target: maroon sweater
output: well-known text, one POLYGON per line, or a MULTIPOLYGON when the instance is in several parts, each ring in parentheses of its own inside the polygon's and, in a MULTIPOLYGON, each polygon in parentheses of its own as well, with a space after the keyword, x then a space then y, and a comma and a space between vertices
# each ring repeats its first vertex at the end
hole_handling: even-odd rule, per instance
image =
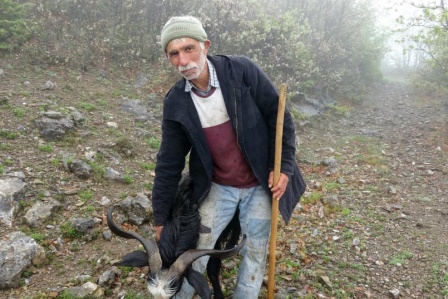
POLYGON ((249 188, 259 185, 259 184, 251 168, 238 145, 235 132, 229 119, 220 88, 213 88, 206 94, 199 94, 193 91, 192 97, 196 107, 212 158, 213 166, 213 181, 219 184, 229 186, 240 188, 249 188))

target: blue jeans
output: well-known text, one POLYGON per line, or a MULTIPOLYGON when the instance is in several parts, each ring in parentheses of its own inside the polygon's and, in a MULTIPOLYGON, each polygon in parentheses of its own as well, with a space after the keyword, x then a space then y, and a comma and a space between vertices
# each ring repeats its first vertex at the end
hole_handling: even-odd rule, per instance
MULTIPOLYGON (((239 217, 242 233, 247 235, 247 239, 245 245, 241 250, 242 260, 238 272, 238 276, 232 298, 239 299, 254 299, 258 298, 266 266, 267 247, 270 234, 271 212, 271 196, 260 186, 249 188, 236 188, 213 183, 209 195, 200 208, 201 224, 211 229, 210 233, 201 233, 198 244, 199 249, 213 248, 216 241, 220 234, 231 220, 238 206, 240 210, 239 217)), ((194 293, 194 290, 185 279, 181 291, 173 298, 180 299, 191 299, 194 293)), ((205 271, 208 260, 208 255, 199 259, 193 263, 193 268, 201 273, 205 271)))

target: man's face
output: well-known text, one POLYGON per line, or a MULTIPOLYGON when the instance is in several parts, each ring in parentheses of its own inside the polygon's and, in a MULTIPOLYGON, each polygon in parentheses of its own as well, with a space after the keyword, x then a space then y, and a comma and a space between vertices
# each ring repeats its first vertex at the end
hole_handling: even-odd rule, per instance
POLYGON ((166 54, 170 62, 181 75, 187 80, 192 80, 196 79, 200 76, 204 69, 206 62, 206 56, 210 44, 209 40, 204 42, 204 47, 201 47, 200 43, 196 40, 191 38, 179 38, 171 41, 167 46, 167 50, 166 54))

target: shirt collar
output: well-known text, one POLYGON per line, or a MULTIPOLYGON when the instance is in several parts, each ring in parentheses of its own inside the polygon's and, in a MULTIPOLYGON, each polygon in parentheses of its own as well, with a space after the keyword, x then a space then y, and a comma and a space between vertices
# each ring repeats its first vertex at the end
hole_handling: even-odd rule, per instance
MULTIPOLYGON (((219 82, 217 76, 216 71, 212 63, 207 59, 207 61, 210 77, 209 82, 211 87, 219 87, 219 82)), ((184 92, 190 92, 192 88, 196 88, 193 83, 187 80, 186 83, 184 92)))

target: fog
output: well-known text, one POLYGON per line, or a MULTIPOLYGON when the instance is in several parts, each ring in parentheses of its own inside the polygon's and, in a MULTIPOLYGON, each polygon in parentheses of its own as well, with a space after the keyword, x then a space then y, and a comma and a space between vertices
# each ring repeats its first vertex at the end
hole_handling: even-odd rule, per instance
POLYGON ((422 30, 422 28, 408 27, 408 23, 412 19, 416 19, 422 13, 415 5, 423 4, 427 5, 434 1, 413 1, 412 4, 408 1, 398 0, 380 0, 375 3, 378 13, 378 24, 379 28, 387 33, 388 37, 386 44, 387 50, 382 62, 382 68, 383 72, 394 72, 409 73, 421 66, 424 60, 425 56, 423 52, 415 48, 410 39, 412 35, 417 33, 417 30, 422 30))

